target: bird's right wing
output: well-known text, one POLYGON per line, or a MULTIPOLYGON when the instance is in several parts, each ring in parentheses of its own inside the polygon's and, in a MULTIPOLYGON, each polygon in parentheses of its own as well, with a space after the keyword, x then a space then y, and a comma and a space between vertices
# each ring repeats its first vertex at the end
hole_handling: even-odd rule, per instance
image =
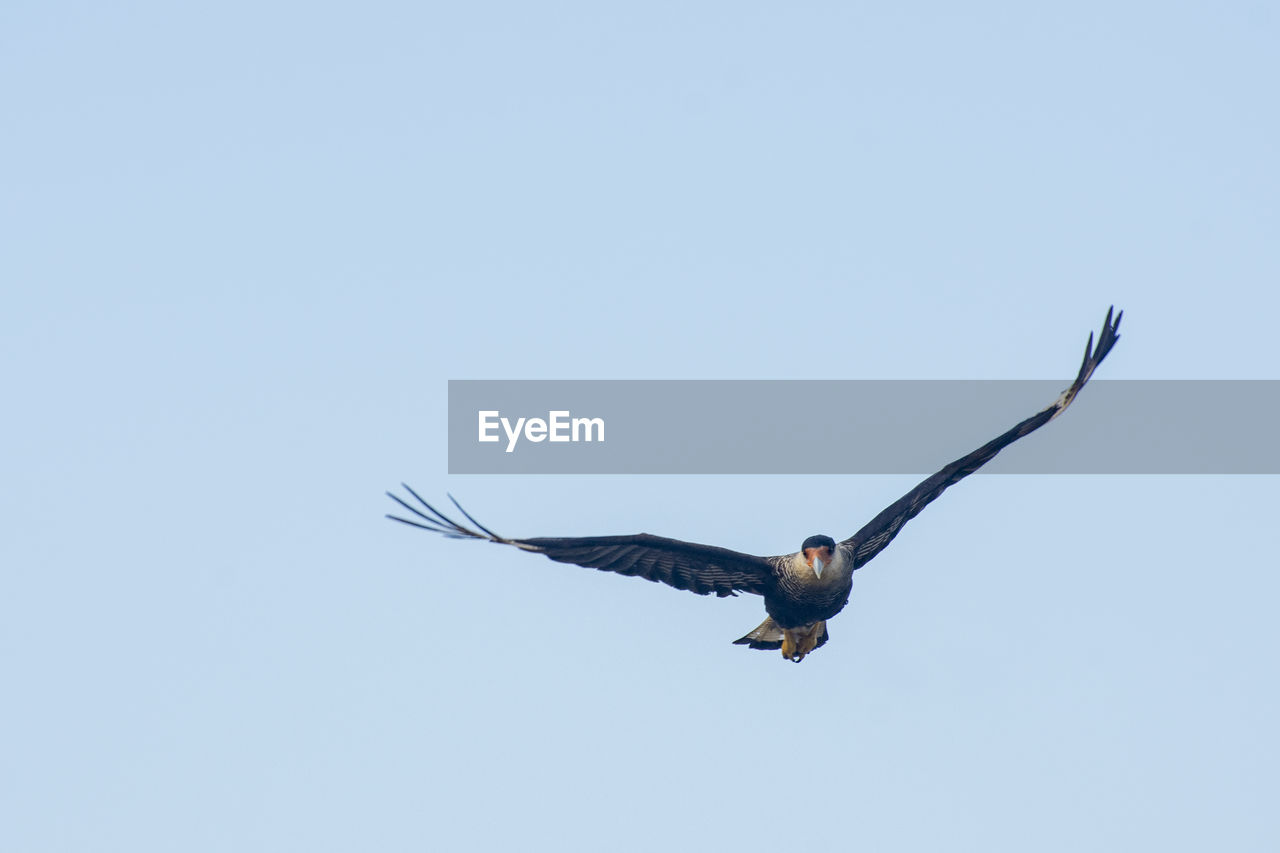
POLYGON ((1074 382, 1052 405, 1023 421, 978 449, 951 463, 924 481, 879 514, 855 534, 839 544, 841 548, 851 553, 855 570, 868 562, 887 546, 905 524, 952 485, 976 471, 993 458, 1005 447, 1049 422, 1068 407, 1119 338, 1117 332, 1123 312, 1115 315, 1114 323, 1109 309, 1095 349, 1092 332, 1089 337, 1081 367, 1074 382))
POLYGON ((737 552, 727 549, 645 534, 593 537, 510 539, 499 536, 481 525, 454 501, 458 509, 478 530, 466 527, 444 516, 405 484, 406 491, 422 505, 426 512, 388 491, 390 497, 415 516, 416 520, 389 515, 391 519, 453 538, 470 538, 514 546, 528 552, 541 554, 555 561, 640 577, 704 595, 713 593, 723 597, 745 592, 763 595, 772 589, 775 577, 772 559, 737 552))

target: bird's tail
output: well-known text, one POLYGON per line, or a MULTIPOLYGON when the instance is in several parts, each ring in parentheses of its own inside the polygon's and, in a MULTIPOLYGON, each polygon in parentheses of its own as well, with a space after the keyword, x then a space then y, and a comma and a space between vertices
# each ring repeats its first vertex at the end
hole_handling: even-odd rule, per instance
MULTIPOLYGON (((766 650, 776 650, 781 648, 783 644, 783 629, 775 623, 772 617, 768 617, 762 623, 749 633, 734 642, 734 644, 746 645, 753 649, 766 650)), ((815 647, 820 647, 826 643, 829 638, 825 623, 822 624, 820 636, 815 647)))

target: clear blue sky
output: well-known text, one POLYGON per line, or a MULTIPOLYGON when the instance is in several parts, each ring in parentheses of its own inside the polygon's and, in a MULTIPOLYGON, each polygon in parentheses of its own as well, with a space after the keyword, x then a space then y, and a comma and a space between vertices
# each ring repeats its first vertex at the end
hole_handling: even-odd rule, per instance
MULTIPOLYGON (((860 577, 827 646, 800 665, 729 645, 763 616, 759 599, 714 600, 473 543, 447 541, 386 522, 383 490, 407 479, 430 497, 453 491, 486 523, 511 536, 654 532, 764 554, 788 552, 812 532, 846 536, 914 483, 911 477, 543 478, 448 477, 444 438, 448 378, 1069 378, 1109 303, 1126 309, 1124 338, 1100 373, 1109 378, 1279 378, 1277 12, 1269 3, 902 4, 234 3, 6 3, 0 14, 0 264, 4 399, 0 555, 0 847, 19 851, 670 850, 1271 850, 1280 767, 1275 477, 972 477, 933 505, 860 577)), ((1053 441, 1090 402, 1087 390, 1074 410, 1030 440, 1053 441)))

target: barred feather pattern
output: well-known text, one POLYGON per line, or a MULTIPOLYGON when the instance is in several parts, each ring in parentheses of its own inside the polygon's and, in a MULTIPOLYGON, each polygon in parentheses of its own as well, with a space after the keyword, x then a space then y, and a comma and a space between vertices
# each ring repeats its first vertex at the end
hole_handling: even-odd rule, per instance
POLYGON ((888 546, 905 524, 951 486, 978 470, 1007 446, 1043 426, 1063 412, 1073 401, 1119 338, 1118 331, 1123 311, 1112 317, 1114 309, 1109 309, 1095 349, 1093 334, 1089 336, 1081 367, 1075 380, 1052 405, 1022 421, 1006 432, 974 451, 954 461, 924 481, 884 510, 852 536, 837 546, 851 554, 855 571, 868 562, 888 546))
POLYGON ((566 538, 539 538, 519 540, 521 544, 553 560, 643 578, 702 595, 713 594, 723 597, 742 592, 764 594, 772 589, 774 584, 773 567, 767 559, 726 549, 644 534, 625 536, 566 538))

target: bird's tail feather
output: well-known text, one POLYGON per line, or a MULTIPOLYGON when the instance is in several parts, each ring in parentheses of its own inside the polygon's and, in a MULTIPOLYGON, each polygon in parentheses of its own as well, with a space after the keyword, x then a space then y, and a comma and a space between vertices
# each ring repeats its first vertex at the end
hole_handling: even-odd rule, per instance
MULTIPOLYGON (((764 650, 777 650, 781 648, 783 643, 783 629, 775 623, 772 617, 768 617, 762 623, 749 633, 734 642, 734 644, 746 645, 753 649, 764 650)), ((825 623, 815 648, 820 647, 826 643, 829 638, 825 623)))

